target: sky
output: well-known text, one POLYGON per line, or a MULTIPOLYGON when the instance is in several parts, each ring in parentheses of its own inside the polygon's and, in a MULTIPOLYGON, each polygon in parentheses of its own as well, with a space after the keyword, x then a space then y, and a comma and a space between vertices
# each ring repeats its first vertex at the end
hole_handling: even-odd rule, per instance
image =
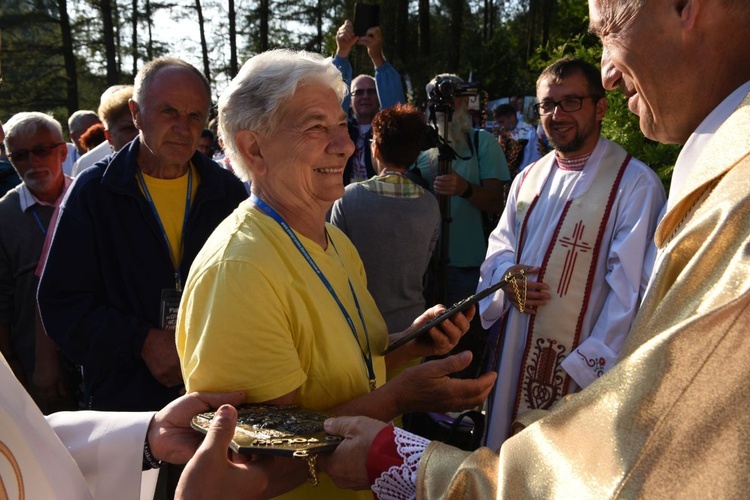
MULTIPOLYGON (((202 71, 203 67, 199 29, 196 15, 188 19, 186 16, 177 15, 165 9, 157 10, 154 19, 154 37, 167 42, 174 48, 170 56, 183 59, 202 71)), ((214 37, 214 29, 221 24, 220 13, 215 9, 204 7, 204 18, 207 42, 209 47, 209 56, 213 61, 219 56, 227 65, 229 60, 229 47, 228 42, 219 46, 211 43, 214 37)), ((214 89, 214 97, 217 98, 230 81, 225 75, 212 74, 212 85, 214 89)), ((312 29, 299 23, 285 23, 285 28, 298 32, 309 31, 312 29)), ((235 0, 235 7, 239 13, 245 4, 242 0, 235 0)), ((240 67, 245 61, 239 60, 240 67)), ((139 36, 147 36, 145 32, 139 36)))

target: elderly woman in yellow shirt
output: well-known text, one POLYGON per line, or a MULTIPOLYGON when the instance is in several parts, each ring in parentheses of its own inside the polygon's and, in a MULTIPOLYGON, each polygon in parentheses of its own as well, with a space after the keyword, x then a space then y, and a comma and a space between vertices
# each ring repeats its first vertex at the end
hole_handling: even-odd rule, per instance
MULTIPOLYGON (((342 172, 353 149, 341 103, 348 90, 332 62, 316 54, 275 50, 251 58, 219 99, 219 128, 232 164, 243 180, 252 179, 252 196, 218 227, 194 262, 183 296, 178 320, 177 341, 187 391, 245 391, 247 402, 295 404, 340 415, 366 415, 388 421, 406 411, 463 409, 483 402, 494 381, 494 373, 475 380, 450 379, 447 375, 464 367, 471 357, 464 354, 410 368, 386 384, 386 371, 411 359, 448 352, 467 329, 474 310, 457 314, 428 333, 383 357, 389 339, 386 325, 367 289, 363 265, 353 245, 342 232, 324 221, 333 202, 343 195, 342 172)), ((320 488, 300 487, 290 494, 297 498, 368 495, 338 490, 323 476, 320 488)), ((290 488, 304 482, 306 466, 303 461, 288 478, 290 488)), ((445 308, 437 305, 415 320, 412 329, 430 320, 445 308)))

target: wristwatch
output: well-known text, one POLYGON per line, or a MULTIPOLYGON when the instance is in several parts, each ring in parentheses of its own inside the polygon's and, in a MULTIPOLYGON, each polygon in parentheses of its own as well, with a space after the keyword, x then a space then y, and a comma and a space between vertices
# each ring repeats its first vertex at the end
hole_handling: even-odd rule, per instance
POLYGON ((470 198, 473 193, 473 185, 469 182, 467 182, 467 187, 464 192, 459 196, 465 199, 466 199, 470 198))

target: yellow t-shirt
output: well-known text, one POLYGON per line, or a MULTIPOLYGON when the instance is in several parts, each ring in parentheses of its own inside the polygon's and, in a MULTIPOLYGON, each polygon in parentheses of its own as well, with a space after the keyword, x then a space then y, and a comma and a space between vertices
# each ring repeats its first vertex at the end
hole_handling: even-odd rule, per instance
MULTIPOLYGON (((311 409, 326 410, 369 392, 369 377, 360 349, 341 311, 329 292, 283 230, 274 220, 255 209, 250 201, 245 201, 215 230, 193 263, 183 296, 177 323, 177 346, 187 391, 246 391, 246 402, 261 402, 279 397, 299 389, 297 404, 311 409)), ((336 227, 326 225, 333 244, 325 250, 302 235, 298 237, 333 287, 354 322, 363 348, 367 350, 367 341, 347 279, 351 279, 367 328, 377 385, 385 383, 385 362, 381 354, 389 341, 386 325, 367 289, 364 267, 353 245, 336 227)), ((371 493, 337 490, 328 477, 321 477, 320 487, 302 486, 289 494, 291 498, 371 497, 371 493)))
MULTIPOLYGON (((164 179, 153 177, 143 174, 143 178, 160 218, 171 247, 173 263, 176 267, 182 256, 182 235, 187 197, 188 180, 189 176, 187 172, 177 179, 164 179)), ((200 182, 199 177, 191 162, 190 169, 192 173, 191 202, 195 199, 195 193, 200 182)))

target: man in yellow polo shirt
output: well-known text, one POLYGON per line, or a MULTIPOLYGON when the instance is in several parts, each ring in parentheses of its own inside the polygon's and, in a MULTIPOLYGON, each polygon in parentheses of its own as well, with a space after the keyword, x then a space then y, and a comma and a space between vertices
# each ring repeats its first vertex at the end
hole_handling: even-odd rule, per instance
POLYGON ((247 196, 239 179, 195 151, 207 118, 211 92, 204 76, 186 62, 162 57, 145 65, 136 76, 130 108, 139 136, 105 163, 101 163, 80 174, 64 202, 39 289, 40 313, 47 332, 73 361, 83 366, 85 407, 103 410, 157 410, 179 395, 183 384, 174 342, 174 324, 179 295, 193 259, 214 228, 247 196))

